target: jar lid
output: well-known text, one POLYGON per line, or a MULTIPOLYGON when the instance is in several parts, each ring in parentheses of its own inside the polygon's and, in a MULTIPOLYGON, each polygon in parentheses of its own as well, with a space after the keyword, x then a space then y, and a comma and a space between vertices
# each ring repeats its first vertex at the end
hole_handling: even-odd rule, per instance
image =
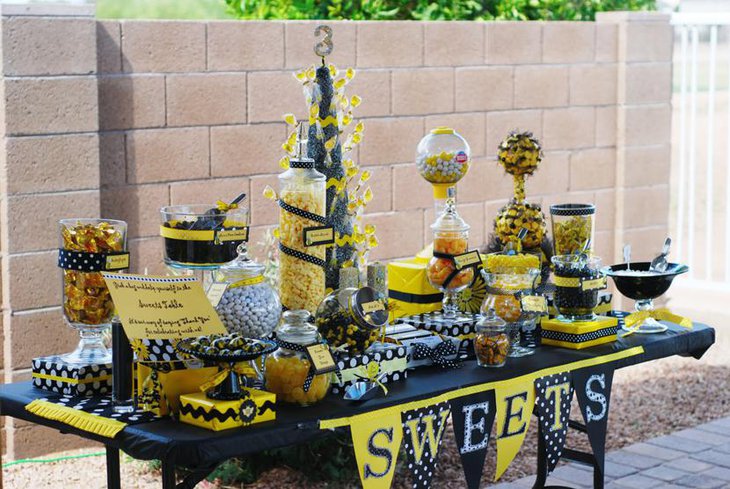
POLYGON ((577 204, 569 203, 567 204, 561 204, 551 205, 550 210, 551 214, 557 216, 582 216, 595 214, 596 210, 594 204, 577 204))
POLYGON ((455 130, 449 127, 444 126, 440 126, 436 128, 435 128, 430 131, 432 135, 433 134, 441 135, 444 134, 454 134, 455 130))
POLYGON ((309 345, 320 340, 320 336, 316 327, 309 322, 310 314, 307 310, 288 310, 283 313, 283 323, 276 329, 277 337, 283 341, 300 345, 309 345))
POLYGON ((251 259, 248 255, 246 242, 242 242, 237 248, 238 255, 236 259, 221 266, 217 273, 220 277, 219 281, 231 281, 234 279, 244 279, 249 278, 262 277, 265 270, 264 266, 251 259))
POLYGON ((377 329, 387 324, 389 315, 386 305, 385 296, 381 293, 370 287, 362 287, 352 294, 350 301, 350 307, 354 318, 358 325, 370 329, 377 329))
POLYGON ((461 217, 456 209, 455 194, 455 187, 450 187, 448 190, 448 196, 444 210, 432 225, 431 227, 434 232, 444 231, 459 232, 469 231, 470 227, 461 217))

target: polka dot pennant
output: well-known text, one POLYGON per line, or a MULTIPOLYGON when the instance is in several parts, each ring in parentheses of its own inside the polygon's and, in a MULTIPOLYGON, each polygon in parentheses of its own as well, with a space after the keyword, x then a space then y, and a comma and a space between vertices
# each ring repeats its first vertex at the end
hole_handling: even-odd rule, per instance
POLYGON ((407 465, 411 475, 413 485, 415 489, 429 488, 436 468, 438 455, 443 435, 451 409, 447 401, 424 408, 402 412, 404 450, 406 451, 407 465))
POLYGON ((536 407, 539 420, 540 430, 545 442, 548 473, 552 472, 559 460, 564 447, 567 433, 573 389, 570 371, 538 378, 535 382, 536 407))

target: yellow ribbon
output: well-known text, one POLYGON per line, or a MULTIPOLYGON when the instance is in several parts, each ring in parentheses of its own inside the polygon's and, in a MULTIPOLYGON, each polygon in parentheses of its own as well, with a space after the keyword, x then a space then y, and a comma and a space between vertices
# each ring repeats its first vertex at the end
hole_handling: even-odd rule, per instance
POLYGON ((388 392, 387 388, 378 378, 380 374, 380 364, 377 362, 370 362, 365 366, 361 366, 358 372, 363 375, 355 374, 363 380, 366 380, 374 383, 380 387, 383 391, 384 395, 387 396, 388 392))
POLYGON ((232 371, 239 375, 245 375, 254 376, 255 372, 253 368, 245 362, 234 363, 232 367, 230 364, 221 364, 221 370, 209 379, 199 387, 201 392, 205 392, 216 387, 223 382, 229 375, 231 371, 232 371))
POLYGON ((580 287, 580 278, 572 277, 566 277, 554 275, 553 280, 555 285, 559 287, 580 287))
POLYGON ((692 321, 688 318, 671 313, 667 308, 663 308, 659 309, 646 311, 637 311, 625 317, 624 321, 625 327, 628 331, 621 335, 624 337, 632 334, 639 330, 641 323, 646 319, 650 318, 667 321, 688 329, 692 329, 692 321))
POLYGON ((235 203, 227 203, 221 200, 217 200, 216 205, 217 209, 221 211, 222 212, 227 212, 230 210, 237 209, 239 204, 235 203))

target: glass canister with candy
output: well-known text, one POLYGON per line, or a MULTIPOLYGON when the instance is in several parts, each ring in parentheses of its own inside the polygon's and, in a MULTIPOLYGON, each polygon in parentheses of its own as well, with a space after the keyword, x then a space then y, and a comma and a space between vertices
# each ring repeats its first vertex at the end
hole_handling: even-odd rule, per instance
POLYGON ((598 295, 600 290, 605 289, 607 285, 605 272, 601 268, 601 259, 596 256, 591 256, 584 253, 553 256, 551 260, 554 268, 553 280, 555 285, 554 304, 559 314, 558 319, 565 321, 590 321, 596 318, 594 311, 598 304, 598 295))
POLYGON ((79 331, 81 340, 76 350, 62 357, 66 362, 77 364, 102 364, 111 363, 111 354, 104 345, 102 340, 103 332, 110 328, 115 309, 112 299, 101 272, 106 271, 121 271, 129 268, 129 256, 126 243, 127 224, 123 221, 104 219, 64 219, 59 222, 60 232, 60 243, 58 265, 62 270, 63 313, 67 323, 79 331))
POLYGON ((279 176, 279 203, 280 207, 279 222, 279 288, 280 298, 283 306, 288 309, 304 309, 313 314, 325 294, 325 263, 326 249, 324 245, 312 245, 305 238, 306 232, 326 226, 326 182, 325 176, 314 168, 314 160, 306 157, 306 128, 300 123, 297 142, 297 157, 290 160, 290 168, 279 176))
POLYGON ((302 406, 309 406, 322 400, 330 390, 332 373, 316 373, 315 367, 307 351, 308 347, 319 345, 326 347, 315 326, 309 322, 309 312, 305 310, 290 310, 283 313, 283 323, 276 329, 278 349, 265 359, 265 386, 267 390, 276 394, 278 399, 288 403, 298 404, 302 406))
POLYGON ((459 215, 456 209, 455 194, 455 187, 449 187, 448 192, 448 197, 444 210, 431 227, 433 231, 433 255, 427 267, 427 277, 431 285, 443 292, 443 313, 441 318, 446 321, 450 321, 458 316, 457 293, 469 286, 474 281, 475 269, 481 262, 478 251, 468 251, 468 236, 470 227, 459 215))
POLYGON ((238 257, 215 272, 215 281, 211 286, 211 291, 219 287, 223 290, 221 295, 209 293, 209 297, 220 297, 215 305, 218 314, 229 332, 236 333, 248 338, 267 338, 278 324, 281 314, 281 305, 278 295, 274 289, 265 279, 264 275, 265 267, 250 258, 247 251, 247 246, 245 242, 238 246, 238 257))
POLYGON ((592 204, 557 204, 550 207, 555 255, 568 255, 580 252, 591 253, 591 245, 594 241, 596 207, 592 204))

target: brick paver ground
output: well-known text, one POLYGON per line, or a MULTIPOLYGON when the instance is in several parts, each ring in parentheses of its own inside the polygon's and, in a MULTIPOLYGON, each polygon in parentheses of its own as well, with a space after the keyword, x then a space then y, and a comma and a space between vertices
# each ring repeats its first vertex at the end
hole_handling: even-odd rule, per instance
MULTIPOLYGON (((606 489, 697 488, 713 489, 720 488, 730 488, 730 416, 692 428, 625 447, 619 450, 608 453, 606 457, 606 489)), ((548 479, 548 485, 559 485, 579 489, 592 487, 592 474, 589 467, 574 463, 568 463, 557 468, 548 479)), ((492 489, 527 489, 532 487, 534 475, 516 481, 495 485, 492 489)))

